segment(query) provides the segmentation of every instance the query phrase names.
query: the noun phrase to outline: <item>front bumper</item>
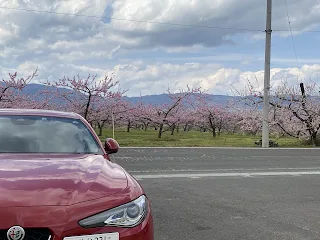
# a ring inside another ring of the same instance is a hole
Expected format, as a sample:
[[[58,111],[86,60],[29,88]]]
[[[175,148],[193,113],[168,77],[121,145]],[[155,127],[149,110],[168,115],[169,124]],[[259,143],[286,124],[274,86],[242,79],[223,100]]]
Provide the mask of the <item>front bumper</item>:
[[[82,235],[86,235],[106,233],[118,232],[120,236],[120,240],[154,240],[153,218],[152,217],[151,213],[149,212],[145,220],[139,225],[135,227],[131,228],[109,227],[97,228],[85,229],[81,228],[81,227],[64,232],[61,236],[54,234],[52,240],[63,240],[64,237],[69,237]]]
[[[148,207],[149,211],[144,221],[137,226],[132,228],[116,227],[82,228],[78,223],[79,220],[98,213],[104,210],[110,209],[122,205],[135,199],[144,194],[143,190],[133,178],[128,177],[128,186],[124,191],[100,198],[94,199],[96,195],[89,192],[84,193],[93,200],[81,202],[66,206],[64,205],[52,206],[48,205],[38,206],[0,206],[0,234],[2,230],[6,240],[6,231],[13,226],[19,225],[25,229],[37,233],[37,237],[31,238],[34,240],[62,240],[66,237],[118,232],[121,240],[154,240],[153,220],[152,217],[150,202],[148,201]],[[14,196],[7,196],[8,199],[14,199]],[[59,192],[52,195],[59,196]],[[60,191],[58,189],[51,191]],[[80,195],[82,189],[79,189]],[[23,198],[23,194],[19,197]],[[92,238],[91,240],[97,240]]]
[[[78,225],[78,220],[97,212],[101,209],[101,205],[107,205],[111,202],[116,205],[120,205],[135,198],[137,196],[132,196],[128,199],[123,197],[122,193],[117,197],[113,196],[109,198],[91,201],[68,207],[62,206],[58,207],[54,206],[30,207],[18,207],[0,208],[0,239],[6,239],[6,235],[7,231],[10,227],[18,225],[22,227],[31,234],[33,240],[62,240],[66,237],[72,237],[84,235],[90,235],[97,234],[118,232],[121,240],[154,240],[153,220],[152,216],[150,203],[148,202],[149,208],[148,206],[149,211],[144,221],[137,226],[132,228],[116,227],[107,227],[91,228],[85,229]],[[27,236],[24,240],[30,240]],[[98,240],[93,238],[90,240]]]

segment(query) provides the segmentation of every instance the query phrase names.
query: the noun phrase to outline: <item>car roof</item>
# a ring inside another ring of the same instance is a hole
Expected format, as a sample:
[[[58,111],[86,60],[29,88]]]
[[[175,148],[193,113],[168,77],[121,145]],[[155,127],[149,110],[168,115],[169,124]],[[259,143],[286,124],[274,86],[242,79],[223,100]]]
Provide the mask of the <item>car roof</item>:
[[[57,111],[53,110],[35,109],[22,109],[0,108],[0,116],[3,115],[24,115],[43,116],[62,117],[68,118],[72,118],[79,119],[80,117],[80,115],[76,113],[72,112]]]

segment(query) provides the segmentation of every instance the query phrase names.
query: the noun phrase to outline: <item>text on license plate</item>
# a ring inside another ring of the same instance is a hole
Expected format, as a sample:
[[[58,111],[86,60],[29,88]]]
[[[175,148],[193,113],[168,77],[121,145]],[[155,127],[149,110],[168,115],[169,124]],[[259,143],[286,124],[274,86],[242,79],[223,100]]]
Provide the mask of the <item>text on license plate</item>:
[[[103,234],[98,234],[88,235],[76,236],[66,237],[62,240],[119,240],[119,233],[107,233]]]

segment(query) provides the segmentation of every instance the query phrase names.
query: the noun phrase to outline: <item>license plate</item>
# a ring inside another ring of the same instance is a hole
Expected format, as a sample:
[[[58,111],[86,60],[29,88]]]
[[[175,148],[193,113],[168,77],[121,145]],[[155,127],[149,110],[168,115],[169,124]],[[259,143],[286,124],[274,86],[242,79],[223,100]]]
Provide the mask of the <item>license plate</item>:
[[[62,240],[119,240],[119,233],[107,233],[103,234],[98,234],[88,235],[76,236],[66,237]]]

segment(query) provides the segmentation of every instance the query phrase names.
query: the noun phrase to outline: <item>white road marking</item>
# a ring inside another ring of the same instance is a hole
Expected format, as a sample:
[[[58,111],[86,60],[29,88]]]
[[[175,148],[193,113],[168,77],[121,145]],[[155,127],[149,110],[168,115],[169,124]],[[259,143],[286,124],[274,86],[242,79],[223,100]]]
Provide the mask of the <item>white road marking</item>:
[[[278,148],[268,148],[250,147],[121,147],[120,145],[120,149],[225,149],[244,150],[248,149],[255,150],[309,150],[307,151],[314,150],[320,150],[320,148],[284,148],[286,147]]]
[[[277,170],[320,170],[320,167],[310,167],[308,168],[240,168],[220,169],[159,169],[139,170],[130,170],[128,171],[132,174],[137,173],[150,173],[169,172],[212,172],[231,171],[258,171]]]
[[[312,175],[320,175],[320,171],[302,171],[298,172],[249,172],[245,173],[241,172],[231,173],[211,173],[185,174],[157,174],[133,175],[137,180],[148,179],[169,178],[190,178],[217,177],[245,177],[266,176],[291,176]]]

